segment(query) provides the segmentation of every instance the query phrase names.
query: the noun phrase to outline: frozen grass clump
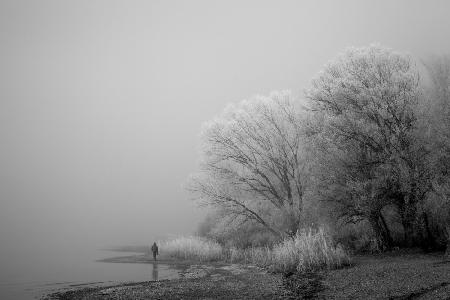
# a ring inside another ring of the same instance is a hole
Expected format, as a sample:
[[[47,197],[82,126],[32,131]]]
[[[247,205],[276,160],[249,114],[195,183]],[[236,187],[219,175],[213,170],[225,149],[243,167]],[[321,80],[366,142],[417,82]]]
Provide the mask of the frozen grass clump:
[[[275,271],[286,272],[297,271],[302,272],[326,268],[329,269],[338,268],[350,263],[350,258],[344,249],[339,246],[335,246],[330,236],[325,232],[323,228],[317,230],[309,229],[300,231],[291,239],[286,239],[273,248],[273,267]]]
[[[171,240],[160,242],[160,253],[166,253],[170,256],[182,259],[197,260],[202,262],[207,261],[215,261],[224,259],[223,250],[222,246],[218,243],[214,241],[195,236],[189,236],[185,237],[179,237]]]
[[[233,263],[239,263],[256,265],[261,267],[265,267],[277,272],[293,272],[297,271],[301,272],[327,268],[328,269],[338,268],[350,263],[350,259],[346,251],[341,246],[335,246],[330,236],[321,228],[317,230],[305,229],[297,232],[295,236],[291,238],[286,238],[272,248],[268,247],[252,247],[244,249],[233,247],[226,249],[215,241],[195,236],[175,238],[161,243],[161,250],[173,257],[181,259],[197,260],[202,262],[215,261],[225,261]]]

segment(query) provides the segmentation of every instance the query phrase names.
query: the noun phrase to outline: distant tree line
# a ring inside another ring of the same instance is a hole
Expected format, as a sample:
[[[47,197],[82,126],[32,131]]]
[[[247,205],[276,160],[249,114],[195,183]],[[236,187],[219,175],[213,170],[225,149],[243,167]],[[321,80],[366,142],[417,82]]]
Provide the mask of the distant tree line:
[[[188,188],[201,203],[216,208],[215,215],[207,218],[200,229],[203,233],[226,239],[243,235],[249,237],[259,236],[262,243],[294,235],[298,229],[316,224],[327,224],[337,232],[359,227],[374,239],[376,248],[382,250],[397,246],[414,247],[418,246],[435,249],[450,247],[450,58],[445,56],[433,57],[422,63],[415,62],[410,56],[379,46],[349,49],[327,65],[312,82],[303,99],[296,99],[288,92],[275,92],[266,97],[262,96],[231,105],[219,116],[204,125],[201,136],[202,147],[200,169],[189,178]]]

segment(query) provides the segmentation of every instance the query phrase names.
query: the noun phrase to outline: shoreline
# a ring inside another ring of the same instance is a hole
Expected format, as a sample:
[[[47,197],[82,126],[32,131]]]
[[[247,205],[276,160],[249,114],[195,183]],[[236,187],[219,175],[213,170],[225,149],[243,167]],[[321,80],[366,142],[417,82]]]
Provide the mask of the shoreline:
[[[143,254],[142,255],[120,256],[97,260],[98,262],[121,263],[165,264],[174,269],[178,270],[179,278],[173,279],[166,279],[154,281],[130,282],[121,283],[108,286],[99,286],[80,288],[54,292],[40,299],[51,300],[108,299],[200,299],[204,298],[225,299],[286,299],[289,293],[283,286],[283,274],[272,274],[262,268],[254,266],[221,262],[203,262],[188,260],[181,260],[164,257],[155,261],[149,255]]]
[[[50,300],[109,299],[304,299],[447,299],[450,294],[450,260],[444,260],[440,254],[422,254],[385,253],[377,255],[358,255],[354,257],[354,263],[346,268],[288,275],[271,273],[264,269],[249,265],[218,263],[206,263],[168,259],[157,261],[157,263],[167,263],[180,271],[180,279],[126,283],[102,287],[93,287],[53,293],[42,299]],[[146,259],[144,255],[112,257],[107,262],[130,263],[135,259],[135,263],[153,263],[153,260]]]

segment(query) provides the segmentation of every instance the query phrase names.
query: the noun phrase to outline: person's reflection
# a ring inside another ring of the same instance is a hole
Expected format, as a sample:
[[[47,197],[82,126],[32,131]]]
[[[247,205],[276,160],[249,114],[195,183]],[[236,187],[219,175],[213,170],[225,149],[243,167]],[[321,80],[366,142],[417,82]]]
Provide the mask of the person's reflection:
[[[152,280],[157,281],[158,279],[158,264],[157,262],[153,262],[152,275]]]

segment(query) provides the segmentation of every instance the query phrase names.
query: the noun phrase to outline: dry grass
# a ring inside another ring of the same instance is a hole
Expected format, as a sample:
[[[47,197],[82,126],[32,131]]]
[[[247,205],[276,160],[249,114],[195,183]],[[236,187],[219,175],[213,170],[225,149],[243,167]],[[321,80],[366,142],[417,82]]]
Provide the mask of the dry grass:
[[[335,247],[331,239],[322,228],[316,231],[311,229],[299,231],[293,239],[286,239],[281,243],[274,247],[272,252],[273,256],[272,264],[275,270],[283,272],[298,271],[307,271],[325,268],[331,269],[340,267],[349,263],[350,259],[347,253],[339,246]]]
[[[166,241],[160,242],[160,252],[165,253],[173,257],[180,258],[178,259],[197,260],[202,262],[211,261],[216,261],[224,259],[223,250],[222,246],[217,242],[194,236],[187,237],[181,237]]]
[[[227,261],[233,263],[243,263],[256,265],[269,268],[277,272],[307,271],[325,268],[331,269],[340,267],[349,263],[350,261],[348,254],[340,247],[336,247],[329,236],[322,228],[318,230],[309,229],[300,231],[292,238],[287,238],[272,248],[266,247],[255,247],[244,249],[232,248],[228,249],[224,249],[219,243],[198,237],[181,237],[161,243],[161,250],[176,258],[197,260],[202,261]]]
[[[228,260],[232,263],[238,262],[241,263],[253,264],[254,265],[266,267],[271,265],[272,261],[272,250],[268,247],[250,247],[252,248],[243,249],[233,248],[229,249],[229,253],[227,255]]]

